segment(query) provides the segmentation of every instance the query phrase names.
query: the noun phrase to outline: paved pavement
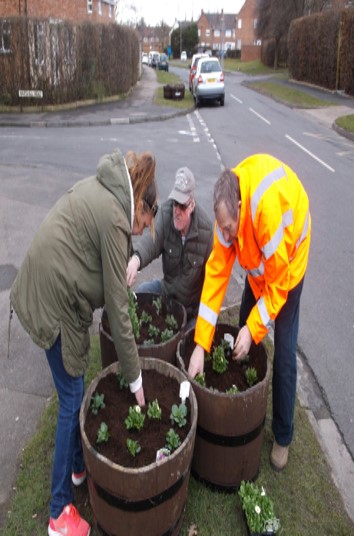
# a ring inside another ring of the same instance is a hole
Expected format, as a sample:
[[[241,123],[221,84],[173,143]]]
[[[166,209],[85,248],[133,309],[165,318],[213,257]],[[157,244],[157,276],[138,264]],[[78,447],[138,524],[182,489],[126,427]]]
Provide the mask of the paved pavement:
[[[2,384],[0,391],[0,429],[7,432],[0,435],[0,452],[4,460],[0,465],[0,529],[4,524],[18,467],[18,456],[30,437],[35,433],[41,415],[52,392],[44,390],[36,396],[26,394],[26,382],[31,376],[31,365],[26,365],[17,352],[19,348],[17,330],[21,328],[15,325],[12,335],[11,350],[13,354],[9,362],[1,362]],[[85,126],[117,124],[127,124],[140,122],[166,120],[180,114],[185,114],[188,110],[176,110],[170,106],[156,106],[153,102],[153,95],[158,85],[154,70],[145,67],[141,80],[126,99],[113,103],[83,107],[68,111],[10,114],[0,114],[0,127],[52,127]],[[328,458],[332,468],[334,481],[341,493],[349,515],[354,521],[354,463],[344,446],[334,422],[330,420],[318,422],[308,405],[308,393],[318,388],[315,380],[299,359],[299,396],[301,404],[307,409],[308,415],[320,444]],[[331,129],[336,117],[354,113],[354,100],[338,95],[334,95],[337,106],[314,110],[304,110],[300,111]],[[0,291],[8,290],[15,275],[8,272],[4,274],[11,280],[7,282],[0,276]],[[18,380],[14,380],[14,370],[19,366],[28,368],[22,371]],[[239,299],[241,286],[236,282],[232,294]],[[30,416],[27,422],[16,425],[20,415]],[[159,265],[156,261],[149,267],[155,275]],[[42,371],[44,378],[47,373],[47,368],[43,358]],[[320,92],[324,99],[328,100],[328,93]],[[2,315],[7,315],[8,311],[1,306]],[[308,87],[301,87],[307,91],[319,91]],[[95,317],[96,329],[99,317],[96,313]],[[15,381],[20,381],[21,385],[16,386]],[[149,278],[148,270],[144,275]],[[7,332],[1,335],[6,338]],[[7,345],[3,344],[2,349]]]

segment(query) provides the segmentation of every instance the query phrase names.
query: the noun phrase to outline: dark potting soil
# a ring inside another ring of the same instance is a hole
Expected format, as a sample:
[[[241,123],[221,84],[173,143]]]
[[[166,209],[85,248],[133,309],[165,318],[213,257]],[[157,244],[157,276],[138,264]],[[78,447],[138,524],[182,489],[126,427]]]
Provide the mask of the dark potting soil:
[[[191,427],[190,404],[188,398],[185,402],[188,410],[187,419],[187,424],[181,428],[171,423],[170,416],[172,405],[181,403],[179,396],[180,384],[176,379],[166,376],[155,370],[142,370],[145,399],[146,404],[142,410],[145,415],[144,427],[139,431],[126,429],[124,422],[129,413],[129,407],[137,405],[135,397],[128,388],[120,389],[117,374],[113,373],[108,374],[99,381],[95,393],[104,394],[105,408],[100,409],[96,416],[88,408],[85,424],[85,432],[90,443],[95,450],[113,462],[128,468],[140,468],[156,461],[156,451],[166,446],[166,435],[171,427],[179,436],[182,444]],[[162,419],[158,421],[147,416],[148,403],[153,401],[157,399],[162,412]],[[97,434],[101,422],[105,422],[108,426],[110,437],[107,443],[96,444]],[[134,457],[128,451],[126,445],[127,437],[138,441],[142,450]]]
[[[173,314],[173,310],[169,311],[168,310],[164,300],[162,300],[161,314],[157,314],[155,306],[151,303],[147,301],[140,303],[138,300],[137,315],[140,320],[143,310],[152,317],[151,324],[157,328],[158,328],[160,334],[167,328],[171,329],[166,322],[166,318],[167,314]],[[148,332],[149,324],[144,323],[140,327],[140,336],[136,340],[137,345],[144,345],[144,342],[151,338]],[[101,320],[103,329],[109,334],[111,334],[107,313],[105,310]],[[181,330],[183,319],[178,318],[182,315],[174,315],[178,325],[177,329],[172,331],[174,335]],[[154,343],[159,345],[161,342],[161,336],[159,335],[155,338]]]
[[[254,367],[257,372],[258,383],[264,379],[267,369],[267,356],[264,348],[260,345],[255,345],[253,342],[251,348],[247,361],[240,362],[228,357],[228,367],[226,371],[221,374],[213,370],[212,365],[212,360],[207,361],[207,357],[205,353],[204,371],[205,375],[206,387],[215,389],[221,392],[225,392],[235,385],[240,392],[247,390],[249,386],[246,379],[245,372],[247,368]],[[188,369],[190,358],[195,347],[193,337],[187,337],[184,343],[182,357],[187,371]],[[223,333],[218,333],[218,328],[216,328],[213,343],[210,352],[210,356],[214,348],[218,346],[223,337]]]

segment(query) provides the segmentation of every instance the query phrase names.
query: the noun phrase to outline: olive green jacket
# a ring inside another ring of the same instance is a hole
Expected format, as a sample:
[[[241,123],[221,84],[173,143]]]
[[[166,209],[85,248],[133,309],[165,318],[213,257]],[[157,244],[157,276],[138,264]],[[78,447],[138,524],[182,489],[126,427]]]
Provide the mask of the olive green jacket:
[[[21,323],[36,344],[45,349],[49,349],[61,334],[63,360],[66,371],[73,376],[82,375],[87,367],[89,346],[89,327],[92,322],[94,310],[106,305],[112,335],[124,374],[128,382],[132,383],[139,377],[140,371],[139,359],[128,312],[128,299],[126,279],[127,264],[131,253],[131,238],[133,215],[133,194],[129,174],[122,154],[118,150],[110,155],[103,156],[99,162],[96,175],[78,182],[54,205],[37,232],[12,287],[10,297],[11,303]]]
[[[204,210],[196,203],[192,214],[190,227],[183,245],[181,234],[174,226],[172,200],[169,199],[162,204],[155,219],[155,239],[146,233],[134,249],[140,260],[140,268],[144,267],[162,254],[163,277],[162,282],[163,293],[183,304],[187,311],[188,319],[197,315],[204,279],[206,262],[211,252],[213,243],[213,229],[211,221]]]

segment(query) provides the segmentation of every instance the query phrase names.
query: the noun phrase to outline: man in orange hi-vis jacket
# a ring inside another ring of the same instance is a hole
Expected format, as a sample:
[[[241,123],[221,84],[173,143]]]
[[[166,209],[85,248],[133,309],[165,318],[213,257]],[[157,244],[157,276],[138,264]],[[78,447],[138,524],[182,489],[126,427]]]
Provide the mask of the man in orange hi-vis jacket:
[[[293,438],[297,372],[296,361],[296,351],[298,332],[300,298],[309,255],[311,224],[308,196],[296,174],[286,165],[270,155],[258,154],[249,157],[232,170],[225,170],[216,182],[214,190],[214,210],[216,219],[213,250],[208,260],[195,331],[195,348],[191,357],[188,373],[192,377],[204,370],[204,351],[210,351],[217,320],[236,257],[247,274],[240,310],[240,328],[233,351],[233,359],[242,359],[248,354],[252,341],[259,343],[268,332],[270,327],[274,326],[273,413],[272,428],[275,439],[270,458],[271,466],[279,472],[287,465],[289,446]]]

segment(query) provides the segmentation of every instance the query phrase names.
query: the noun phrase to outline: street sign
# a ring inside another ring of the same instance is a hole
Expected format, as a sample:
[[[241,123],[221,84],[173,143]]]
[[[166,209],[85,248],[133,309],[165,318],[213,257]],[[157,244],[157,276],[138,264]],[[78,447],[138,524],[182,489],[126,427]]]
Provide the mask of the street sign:
[[[26,97],[39,98],[43,98],[43,91],[41,90],[19,90],[19,97]]]

